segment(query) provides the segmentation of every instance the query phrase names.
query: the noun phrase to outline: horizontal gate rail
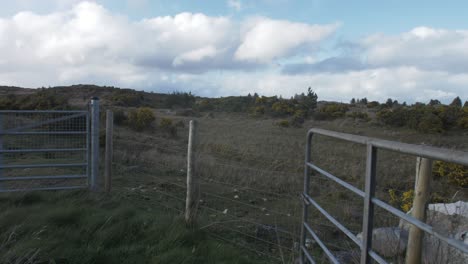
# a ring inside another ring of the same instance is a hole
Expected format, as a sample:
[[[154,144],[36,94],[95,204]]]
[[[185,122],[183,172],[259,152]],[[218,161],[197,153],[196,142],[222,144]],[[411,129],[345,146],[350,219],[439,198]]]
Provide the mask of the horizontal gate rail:
[[[422,145],[418,145],[399,142],[354,135],[331,131],[322,129],[314,129],[309,130],[309,133],[321,135],[353,142],[363,144],[365,145],[370,144],[375,147],[394,151],[406,154],[453,163],[468,166],[468,153],[463,151],[454,150]]]
[[[48,152],[80,152],[87,151],[87,148],[62,148],[58,149],[18,149],[4,150],[0,150],[0,153],[29,153]]]
[[[56,176],[28,176],[8,177],[4,177],[0,178],[0,181],[11,181],[30,180],[41,180],[60,179],[74,179],[87,178],[87,175],[58,175]]]
[[[86,131],[50,131],[52,132],[46,131],[33,131],[23,132],[7,131],[3,131],[5,132],[0,132],[0,135],[83,135],[87,133]]]
[[[71,115],[67,115],[62,117],[51,119],[44,121],[32,124],[21,126],[23,127],[18,127],[11,129],[4,130],[3,133],[6,133],[19,132],[22,130],[24,130],[42,126],[68,120],[71,119],[80,117],[84,117],[88,114],[85,112],[79,111],[81,112],[71,112],[75,114]],[[54,132],[59,132],[57,131],[47,131],[47,133]]]
[[[81,185],[83,186],[68,186],[48,187],[35,188],[13,189],[0,189],[0,193],[20,192],[38,191],[42,191],[61,190],[69,190],[84,189],[89,187],[85,185]]]
[[[370,263],[370,258],[381,264],[387,263],[382,257],[372,250],[373,210],[373,206],[375,205],[412,224],[427,233],[436,237],[442,241],[468,255],[468,247],[463,242],[450,237],[445,236],[435,232],[431,226],[393,207],[374,196],[375,181],[376,153],[378,148],[416,156],[431,159],[455,163],[468,166],[468,152],[421,145],[416,145],[342,133],[315,128],[309,130],[307,136],[304,185],[304,191],[302,195],[304,203],[304,211],[302,227],[301,244],[301,260],[303,264],[306,259],[312,263],[315,263],[305,246],[305,239],[306,233],[310,234],[319,245],[332,263],[339,263],[331,252],[307,223],[308,215],[308,206],[312,205],[331,222],[351,239],[356,244],[360,246],[362,254],[361,259],[362,264]],[[310,154],[312,137],[315,134],[330,137],[361,144],[367,145],[367,156],[366,189],[367,190],[363,191],[340,179],[336,176],[320,168],[311,162]],[[365,210],[364,214],[363,225],[362,240],[355,235],[332,216],[313,199],[308,193],[310,180],[309,169],[312,169],[321,175],[335,182],[364,199],[368,206],[364,206]]]
[[[0,166],[0,169],[14,169],[33,168],[41,168],[60,167],[86,167],[87,165],[87,163],[71,163],[69,164],[31,164],[11,165],[6,165]]]
[[[311,162],[306,162],[306,166],[308,166],[318,172],[322,175],[327,177],[332,180],[338,183],[349,190],[350,190],[359,196],[363,198],[365,197],[365,192],[344,181],[333,175],[320,168],[314,164],[310,163]]]
[[[85,114],[89,111],[83,110],[0,110],[0,114],[19,113],[48,113],[55,114],[53,113],[65,114],[69,113],[70,114],[75,113],[73,114],[80,113]]]

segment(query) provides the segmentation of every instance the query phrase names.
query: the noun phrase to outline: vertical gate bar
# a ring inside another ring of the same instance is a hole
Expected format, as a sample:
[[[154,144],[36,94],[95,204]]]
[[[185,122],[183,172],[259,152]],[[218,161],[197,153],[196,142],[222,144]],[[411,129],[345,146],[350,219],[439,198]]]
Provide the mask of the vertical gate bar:
[[[105,174],[104,172],[105,179],[104,184],[106,193],[111,191],[112,173],[112,166],[113,146],[113,142],[112,138],[113,136],[113,113],[111,110],[107,110],[106,113],[106,135],[105,142],[106,140],[105,149]]]
[[[369,254],[369,250],[371,250],[372,246],[373,225],[374,211],[374,206],[371,200],[375,195],[376,179],[377,148],[371,144],[371,143],[367,143],[367,154],[365,182],[364,212],[362,228],[363,228],[362,234],[361,255],[361,264],[370,264],[372,259]]]
[[[2,134],[3,132],[3,114],[0,113],[0,150],[4,149],[3,148],[3,139],[4,135]],[[0,167],[3,165],[3,154],[4,153],[0,152]],[[0,179],[1,178],[3,177],[3,169],[0,168]],[[0,191],[2,188],[2,184],[0,184]]]
[[[311,161],[311,145],[313,133],[309,132],[307,135],[307,139],[306,143],[305,154],[304,181],[303,192],[308,195],[309,194],[310,176],[310,167],[306,164]],[[304,225],[307,221],[308,217],[308,203],[305,202],[305,199],[303,199],[303,222],[301,225],[301,230],[300,245],[304,247],[305,247],[306,237],[306,231]],[[301,264],[304,264],[306,260],[306,257],[303,251],[301,249],[300,254],[300,260]]]
[[[91,183],[90,176],[90,165],[91,167],[90,160],[90,104],[88,103],[87,111],[86,116],[86,145],[85,158],[87,166],[86,165],[87,184],[89,188]]]
[[[95,191],[99,190],[100,186],[98,173],[99,175],[99,120],[99,98],[93,97],[91,101],[91,189]]]

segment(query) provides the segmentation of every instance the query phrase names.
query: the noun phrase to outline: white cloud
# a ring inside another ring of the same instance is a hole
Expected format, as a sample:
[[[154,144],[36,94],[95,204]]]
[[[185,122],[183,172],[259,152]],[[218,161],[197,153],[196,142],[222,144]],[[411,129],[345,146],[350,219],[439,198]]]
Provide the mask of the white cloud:
[[[0,85],[13,85],[33,87],[79,83],[92,83],[161,91],[190,90],[199,95],[210,96],[245,94],[253,92],[269,95],[277,94],[286,97],[303,92],[309,85],[317,91],[321,99],[348,101],[351,97],[366,97],[372,100],[384,100],[389,97],[403,101],[427,101],[433,97],[448,102],[458,95],[465,101],[468,96],[468,31],[419,27],[398,35],[375,34],[358,41],[360,50],[347,60],[327,58],[324,63],[320,48],[321,44],[337,30],[338,24],[316,25],[259,17],[238,21],[226,16],[209,16],[199,13],[181,13],[174,16],[160,16],[132,22],[125,16],[117,14],[94,2],[81,2],[70,7],[41,15],[30,11],[19,12],[12,16],[0,18]],[[275,59],[286,61],[304,61],[306,65],[321,64],[311,70],[285,71],[286,65],[272,66]],[[366,59],[359,62],[359,56]],[[69,5],[76,0],[68,0]],[[356,60],[357,67],[352,67]]]
[[[184,62],[197,62],[207,58],[211,58],[215,56],[217,52],[216,48],[212,46],[207,46],[205,47],[187,52],[184,53],[178,56],[174,59],[173,64],[174,66],[178,66],[184,64]]]
[[[401,67],[393,69],[373,69],[342,73],[322,73],[294,75],[272,73],[260,74],[239,73],[229,76],[222,80],[222,90],[227,94],[239,93],[244,94],[255,91],[261,94],[290,96],[296,93],[301,93],[311,86],[318,94],[320,100],[333,100],[347,102],[352,98],[361,98],[366,97],[370,100],[384,101],[388,98],[411,102],[418,101],[427,102],[431,99],[436,98],[445,102],[449,102],[458,95],[468,97],[465,82],[459,82],[460,78],[468,78],[468,73],[454,75],[444,72],[436,72],[422,71],[412,67]]]
[[[227,3],[227,5],[231,8],[235,9],[236,11],[240,11],[242,8],[242,4],[240,0],[228,0]]]
[[[298,48],[305,46],[309,48],[316,47],[322,41],[333,33],[337,28],[338,24],[324,25],[312,25],[301,23],[296,23],[284,20],[274,20],[267,18],[257,18],[248,22],[244,27],[244,33],[242,38],[242,42],[235,54],[236,59],[241,60],[250,61],[267,62],[273,59],[291,54]]]
[[[422,69],[433,70],[439,70],[453,72],[464,72],[468,71],[468,30],[455,30],[437,29],[425,27],[418,27],[407,32],[397,35],[391,35],[377,34],[369,36],[362,41],[363,46],[366,50],[367,61],[370,65],[379,67],[408,66],[414,66]]]

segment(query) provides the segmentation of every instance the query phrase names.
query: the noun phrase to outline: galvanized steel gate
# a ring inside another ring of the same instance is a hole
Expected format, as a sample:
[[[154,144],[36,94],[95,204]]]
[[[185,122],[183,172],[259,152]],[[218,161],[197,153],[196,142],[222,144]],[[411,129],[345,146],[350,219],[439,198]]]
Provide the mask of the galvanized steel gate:
[[[337,259],[307,222],[308,216],[309,206],[312,205],[357,245],[361,248],[361,255],[360,264],[372,263],[373,260],[378,263],[389,263],[372,249],[372,236],[374,213],[374,206],[377,206],[406,221],[416,226],[421,230],[443,241],[453,248],[468,255],[468,248],[462,241],[447,237],[434,231],[431,226],[395,208],[375,197],[377,154],[377,148],[385,149],[429,159],[450,162],[468,166],[468,153],[459,151],[390,141],[329,131],[321,129],[312,129],[308,131],[307,139],[305,163],[304,190],[302,194],[304,203],[303,212],[303,220],[301,228],[301,263],[316,263],[311,255],[305,246],[306,236],[310,235],[320,247],[326,255],[331,263],[340,263]],[[311,160],[311,146],[312,136],[316,134],[365,145],[367,146],[367,155],[365,181],[365,190],[363,191],[344,181],[313,164]],[[364,206],[362,232],[362,240],[360,239],[331,215],[313,199],[309,193],[310,177],[311,170],[313,170],[326,178],[339,184],[351,192],[364,199]]]
[[[0,192],[8,192],[42,190],[58,190],[88,188],[93,188],[97,186],[99,155],[99,102],[97,98],[91,101],[87,111],[34,110],[0,110]]]

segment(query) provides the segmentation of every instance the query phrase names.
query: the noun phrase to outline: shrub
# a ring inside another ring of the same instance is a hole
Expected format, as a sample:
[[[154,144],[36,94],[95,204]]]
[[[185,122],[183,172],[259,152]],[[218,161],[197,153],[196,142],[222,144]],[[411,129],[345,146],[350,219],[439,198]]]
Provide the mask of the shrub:
[[[160,122],[160,125],[161,129],[162,129],[168,133],[172,136],[177,136],[177,129],[175,125],[173,125],[173,120],[169,118],[162,118]]]
[[[130,111],[128,121],[130,127],[135,130],[140,131],[144,130],[145,129],[151,128],[152,124],[155,119],[153,112],[150,108],[144,107],[142,107],[135,110]]]
[[[292,118],[291,119],[291,125],[295,127],[301,127],[305,120],[306,114],[306,112],[302,110],[296,110]]]
[[[463,188],[468,187],[468,166],[466,166],[450,163],[439,161],[435,161],[433,171],[434,176],[438,177],[445,178],[451,183]]]
[[[387,125],[393,126],[400,127],[405,125],[407,121],[407,115],[405,109],[403,108],[391,109],[385,108],[377,112],[377,119]]]
[[[431,113],[426,113],[422,118],[418,125],[417,130],[423,133],[442,133],[444,130],[443,122],[442,122],[441,118],[436,115]]]
[[[404,212],[408,212],[412,207],[414,196],[414,190],[412,190],[412,189],[402,193],[401,195],[398,195],[396,190],[390,188],[388,192],[390,197],[390,202],[393,206],[401,208]]]
[[[375,108],[379,106],[380,106],[379,102],[375,101],[370,101],[372,102],[367,103],[367,107],[370,108]]]
[[[282,116],[289,115],[293,113],[294,113],[294,109],[288,102],[284,101],[278,101],[273,104],[271,108],[274,116]]]
[[[277,125],[281,127],[289,127],[290,125],[289,121],[287,120],[282,120],[278,122],[277,121]]]
[[[138,106],[142,104],[144,99],[143,93],[128,89],[115,89],[112,93],[111,97],[111,101],[112,101],[114,105],[130,107]]]
[[[172,120],[173,119],[167,118],[162,118],[160,122],[160,127],[162,128],[166,128],[171,127],[173,123]]]
[[[347,105],[336,103],[329,103],[319,109],[319,111],[315,113],[315,118],[319,120],[332,119],[334,119],[345,116],[345,114],[348,109]]]
[[[349,113],[347,116],[354,119],[358,119],[366,121],[369,121],[370,119],[369,115],[365,112],[351,112],[353,113]]]
[[[464,106],[459,117],[457,121],[457,126],[463,129],[468,129],[468,105]]]

